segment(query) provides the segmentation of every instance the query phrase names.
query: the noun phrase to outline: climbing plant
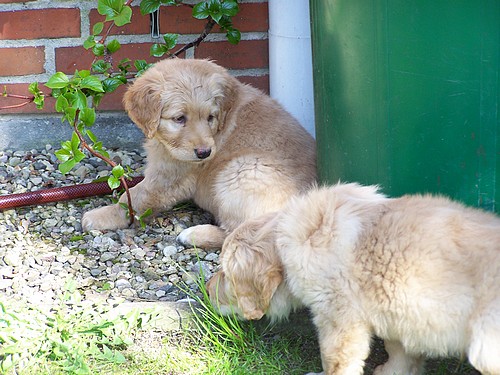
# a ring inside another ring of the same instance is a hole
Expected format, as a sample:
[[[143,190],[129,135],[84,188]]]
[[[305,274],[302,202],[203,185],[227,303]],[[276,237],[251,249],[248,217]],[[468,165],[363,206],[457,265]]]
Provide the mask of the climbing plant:
[[[56,155],[60,162],[59,169],[62,173],[67,173],[78,163],[90,155],[100,158],[110,166],[110,173],[106,179],[111,189],[116,189],[122,186],[127,196],[127,209],[131,225],[136,217],[141,222],[146,213],[138,215],[134,212],[127,183],[131,172],[129,168],[113,161],[102,143],[91,130],[96,120],[96,110],[104,96],[115,91],[120,86],[126,84],[141,74],[152,65],[143,60],[123,59],[115,63],[113,54],[122,48],[119,41],[110,37],[112,28],[123,26],[131,22],[132,15],[131,0],[97,0],[97,12],[105,18],[92,26],[91,35],[84,41],[83,47],[95,56],[91,65],[87,70],[78,70],[71,76],[57,71],[44,85],[52,91],[48,93],[41,90],[38,83],[34,82],[29,85],[30,95],[25,96],[8,93],[5,87],[2,96],[15,98],[25,101],[20,104],[4,108],[18,107],[33,102],[37,108],[43,109],[47,95],[56,99],[55,110],[62,114],[62,122],[70,125],[73,130],[71,139],[63,142]],[[177,48],[178,34],[169,33],[162,36],[162,43],[152,43],[149,55],[157,57],[177,57],[188,49],[198,45],[206,38],[216,24],[224,31],[229,42],[235,44],[240,40],[240,32],[233,26],[232,19],[239,11],[237,0],[204,0],[194,4],[180,0],[142,0],[140,4],[140,13],[146,15],[158,11],[161,6],[186,6],[192,8],[192,16],[197,19],[207,20],[205,26],[197,38],[181,47]]]

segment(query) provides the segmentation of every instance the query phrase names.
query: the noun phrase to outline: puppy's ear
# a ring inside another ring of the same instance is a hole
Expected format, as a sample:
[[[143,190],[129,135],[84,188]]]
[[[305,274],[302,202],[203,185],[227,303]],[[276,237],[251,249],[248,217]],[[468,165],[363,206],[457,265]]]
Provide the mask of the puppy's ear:
[[[248,320],[259,320],[264,316],[270,305],[271,300],[276,290],[283,280],[281,269],[280,271],[262,272],[258,272],[254,275],[257,282],[248,290],[249,294],[245,295],[245,287],[240,288],[236,288],[236,293],[238,301],[238,305],[242,311],[244,318]]]
[[[218,121],[219,125],[219,130],[222,130],[225,126],[227,116],[235,106],[237,93],[237,88],[239,83],[236,78],[232,77],[227,71],[223,73],[217,73],[212,76],[212,83],[218,88],[212,91],[216,93],[218,105],[220,109]]]
[[[125,109],[130,117],[139,128],[143,131],[147,138],[152,138],[157,130],[159,125],[161,113],[161,85],[160,87],[161,78],[160,74],[152,70],[141,77],[126,91],[123,100]]]
[[[270,215],[266,215],[257,219],[247,221],[240,226],[225,244],[225,252],[222,259],[222,266],[231,283],[238,305],[246,319],[253,320],[262,318],[268,309],[272,298],[276,290],[283,280],[283,272],[281,262],[276,252],[274,233],[274,224],[269,222]]]

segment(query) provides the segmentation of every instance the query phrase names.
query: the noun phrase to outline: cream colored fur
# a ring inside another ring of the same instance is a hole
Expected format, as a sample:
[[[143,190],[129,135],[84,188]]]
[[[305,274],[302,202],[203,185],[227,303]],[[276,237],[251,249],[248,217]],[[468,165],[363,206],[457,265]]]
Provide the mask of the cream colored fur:
[[[315,181],[315,146],[313,138],[276,102],[256,89],[241,83],[223,68],[207,60],[176,60],[170,59],[158,63],[137,80],[125,94],[124,105],[130,117],[146,135],[147,162],[144,180],[130,191],[134,210],[139,214],[150,208],[157,213],[169,208],[179,201],[191,199],[214,215],[219,226],[207,225],[189,228],[179,236],[180,241],[203,247],[220,247],[226,235],[247,219],[281,208],[291,196],[306,189]],[[116,204],[87,212],[82,219],[83,229],[112,230],[129,226],[124,210]]]
[[[213,304],[222,304],[221,310],[227,313],[232,305],[237,307],[233,310],[246,318],[260,318],[264,313],[271,317],[286,315],[298,301],[310,309],[318,332],[324,373],[330,375],[351,375],[362,374],[372,335],[376,335],[383,339],[390,359],[374,372],[378,375],[399,375],[422,374],[425,356],[466,355],[473,366],[484,374],[500,375],[500,218],[490,213],[467,207],[443,197],[412,196],[390,199],[377,192],[377,188],[352,184],[340,184],[332,187],[315,189],[302,196],[295,198],[279,213],[262,217],[243,224],[226,239],[221,256],[221,272],[208,285]],[[292,296],[287,304],[283,304],[283,294]],[[280,296],[269,295],[269,290],[279,291]]]

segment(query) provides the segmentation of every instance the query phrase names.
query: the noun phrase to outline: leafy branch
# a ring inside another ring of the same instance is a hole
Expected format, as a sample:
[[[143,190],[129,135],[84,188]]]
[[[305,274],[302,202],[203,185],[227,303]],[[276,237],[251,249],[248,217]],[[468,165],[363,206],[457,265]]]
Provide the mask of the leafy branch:
[[[120,86],[140,75],[152,65],[143,60],[137,60],[133,62],[129,59],[120,60],[115,68],[112,55],[120,49],[121,45],[117,39],[108,40],[114,27],[121,27],[131,22],[132,13],[131,0],[98,0],[97,9],[100,15],[105,16],[104,21],[95,23],[92,28],[92,33],[83,43],[84,48],[93,52],[94,59],[89,70],[77,70],[71,78],[64,73],[58,72],[51,76],[45,86],[50,89],[51,93],[44,93],[35,81],[28,86],[31,96],[11,94],[5,88],[1,96],[22,100],[20,104],[0,107],[0,110],[16,108],[32,103],[40,110],[44,107],[46,97],[56,98],[55,110],[63,114],[62,122],[68,122],[73,128],[72,139],[61,143],[61,149],[56,152],[56,156],[60,160],[59,169],[63,174],[67,173],[86,157],[85,151],[89,154],[99,158],[109,165],[112,169],[107,181],[111,189],[117,189],[121,184],[124,188],[127,199],[128,216],[132,225],[136,217],[143,225],[143,218],[151,214],[149,210],[137,216],[133,209],[127,181],[130,176],[129,170],[111,160],[102,144],[91,130],[96,120],[95,110],[105,95],[113,92]],[[144,15],[158,11],[161,6],[187,6],[192,8],[192,14],[194,18],[207,21],[203,30],[197,38],[174,51],[177,45],[178,34],[163,34],[163,43],[154,43],[150,49],[150,55],[156,57],[167,56],[171,58],[176,57],[188,49],[197,46],[204,41],[216,24],[224,31],[229,42],[235,44],[239,42],[241,35],[239,31],[233,27],[232,19],[239,11],[237,0],[204,0],[195,4],[185,3],[181,0],[143,0],[140,5],[140,11]]]

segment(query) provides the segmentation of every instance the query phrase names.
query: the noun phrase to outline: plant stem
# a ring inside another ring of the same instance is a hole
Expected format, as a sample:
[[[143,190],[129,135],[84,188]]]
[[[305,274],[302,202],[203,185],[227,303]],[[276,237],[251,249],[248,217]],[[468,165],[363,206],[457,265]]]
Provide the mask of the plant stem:
[[[191,42],[185,45],[181,48],[172,54],[169,55],[172,57],[176,57],[180,55],[180,54],[188,49],[193,47],[197,47],[208,35],[211,31],[215,25],[217,23],[211,18],[210,18],[206,25],[204,29],[198,38]]]
[[[74,130],[78,137],[80,141],[82,147],[89,151],[94,156],[99,158],[105,162],[113,168],[118,165],[112,160],[96,151],[88,144],[83,136],[77,127],[79,116],[80,109],[76,109],[75,119],[73,125]],[[132,206],[131,196],[125,176],[121,176],[119,179],[125,191],[127,198],[128,211],[130,223],[131,226],[134,222],[135,213]]]

